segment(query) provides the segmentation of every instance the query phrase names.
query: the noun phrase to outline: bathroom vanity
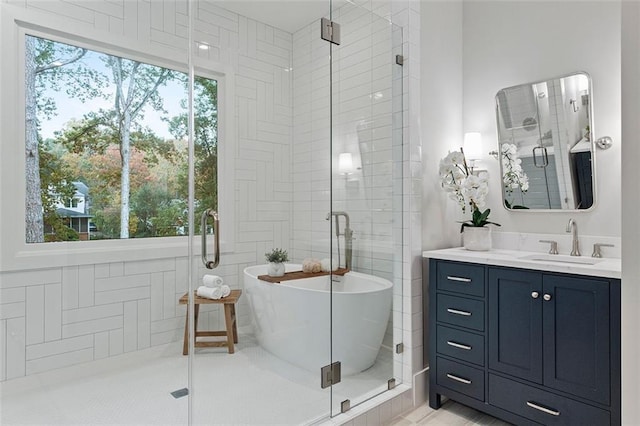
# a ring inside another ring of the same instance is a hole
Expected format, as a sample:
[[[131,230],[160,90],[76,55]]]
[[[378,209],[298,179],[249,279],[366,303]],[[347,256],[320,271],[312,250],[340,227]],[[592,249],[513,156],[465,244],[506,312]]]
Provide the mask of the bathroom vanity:
[[[425,364],[430,365],[429,404],[433,409],[440,408],[442,395],[515,424],[561,424],[620,425],[620,390],[621,353],[620,334],[620,260],[529,253],[507,250],[494,250],[487,252],[472,252],[459,248],[424,252],[425,277],[423,287],[425,298]]]

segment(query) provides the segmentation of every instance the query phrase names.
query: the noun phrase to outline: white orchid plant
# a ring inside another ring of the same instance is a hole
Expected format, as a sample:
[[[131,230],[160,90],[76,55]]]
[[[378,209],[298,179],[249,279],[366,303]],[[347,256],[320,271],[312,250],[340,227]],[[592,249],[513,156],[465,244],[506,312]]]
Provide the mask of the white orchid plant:
[[[501,158],[503,174],[503,182],[505,190],[505,193],[511,195],[515,189],[520,189],[521,193],[526,193],[529,188],[529,180],[521,165],[522,161],[521,159],[517,157],[517,148],[515,144],[503,143],[501,146]],[[526,209],[526,207],[519,205],[514,205],[505,199],[505,203],[508,208],[517,209]]]
[[[439,173],[443,189],[448,193],[450,198],[458,203],[464,214],[470,208],[472,215],[471,220],[463,221],[461,227],[461,233],[466,226],[476,227],[482,227],[488,224],[500,225],[494,222],[488,220],[490,208],[483,211],[479,210],[484,207],[488,193],[488,175],[485,173],[481,175],[475,175],[470,172],[462,149],[458,151],[451,152],[440,161],[439,169]]]

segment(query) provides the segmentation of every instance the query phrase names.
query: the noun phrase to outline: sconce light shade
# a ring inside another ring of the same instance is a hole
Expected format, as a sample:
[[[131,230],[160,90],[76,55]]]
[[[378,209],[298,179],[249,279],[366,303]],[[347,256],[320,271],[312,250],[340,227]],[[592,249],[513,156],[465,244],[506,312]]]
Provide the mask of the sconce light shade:
[[[351,153],[340,153],[338,160],[338,169],[339,173],[344,174],[351,174],[353,171],[353,161]]]
[[[481,133],[477,132],[470,132],[464,134],[464,142],[463,146],[465,157],[469,160],[477,160],[482,158],[482,140]]]

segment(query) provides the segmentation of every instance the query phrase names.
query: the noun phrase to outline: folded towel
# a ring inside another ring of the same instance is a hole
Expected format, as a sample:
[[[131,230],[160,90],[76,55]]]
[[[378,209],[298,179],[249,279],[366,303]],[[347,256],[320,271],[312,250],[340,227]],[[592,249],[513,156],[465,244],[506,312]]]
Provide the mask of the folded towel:
[[[197,296],[210,299],[215,299],[213,300],[220,299],[222,296],[222,292],[221,287],[212,287],[200,286],[196,291]]]
[[[211,287],[215,287],[220,286],[224,283],[222,277],[215,275],[204,275],[202,279],[204,286]]]
[[[224,284],[220,286],[221,293],[221,297],[223,298],[229,296],[229,295],[231,291],[230,287],[227,285]]]

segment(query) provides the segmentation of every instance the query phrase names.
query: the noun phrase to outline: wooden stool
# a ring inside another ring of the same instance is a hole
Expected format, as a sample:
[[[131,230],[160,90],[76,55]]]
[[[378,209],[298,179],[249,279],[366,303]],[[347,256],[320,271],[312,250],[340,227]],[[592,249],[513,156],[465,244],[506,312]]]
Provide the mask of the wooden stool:
[[[230,354],[234,354],[234,343],[238,343],[238,338],[236,322],[235,304],[238,300],[242,293],[242,290],[231,290],[231,292],[227,297],[219,299],[210,299],[200,297],[194,294],[194,304],[195,308],[194,313],[194,329],[195,333],[194,344],[195,347],[227,347]],[[220,331],[198,331],[198,322],[199,308],[200,304],[224,304],[226,330]],[[183,351],[183,355],[187,355],[189,347],[188,343],[189,335],[189,324],[188,292],[179,299],[179,304],[187,304],[187,312],[185,324]],[[226,341],[198,341],[197,337],[208,337],[210,336],[226,336]]]

